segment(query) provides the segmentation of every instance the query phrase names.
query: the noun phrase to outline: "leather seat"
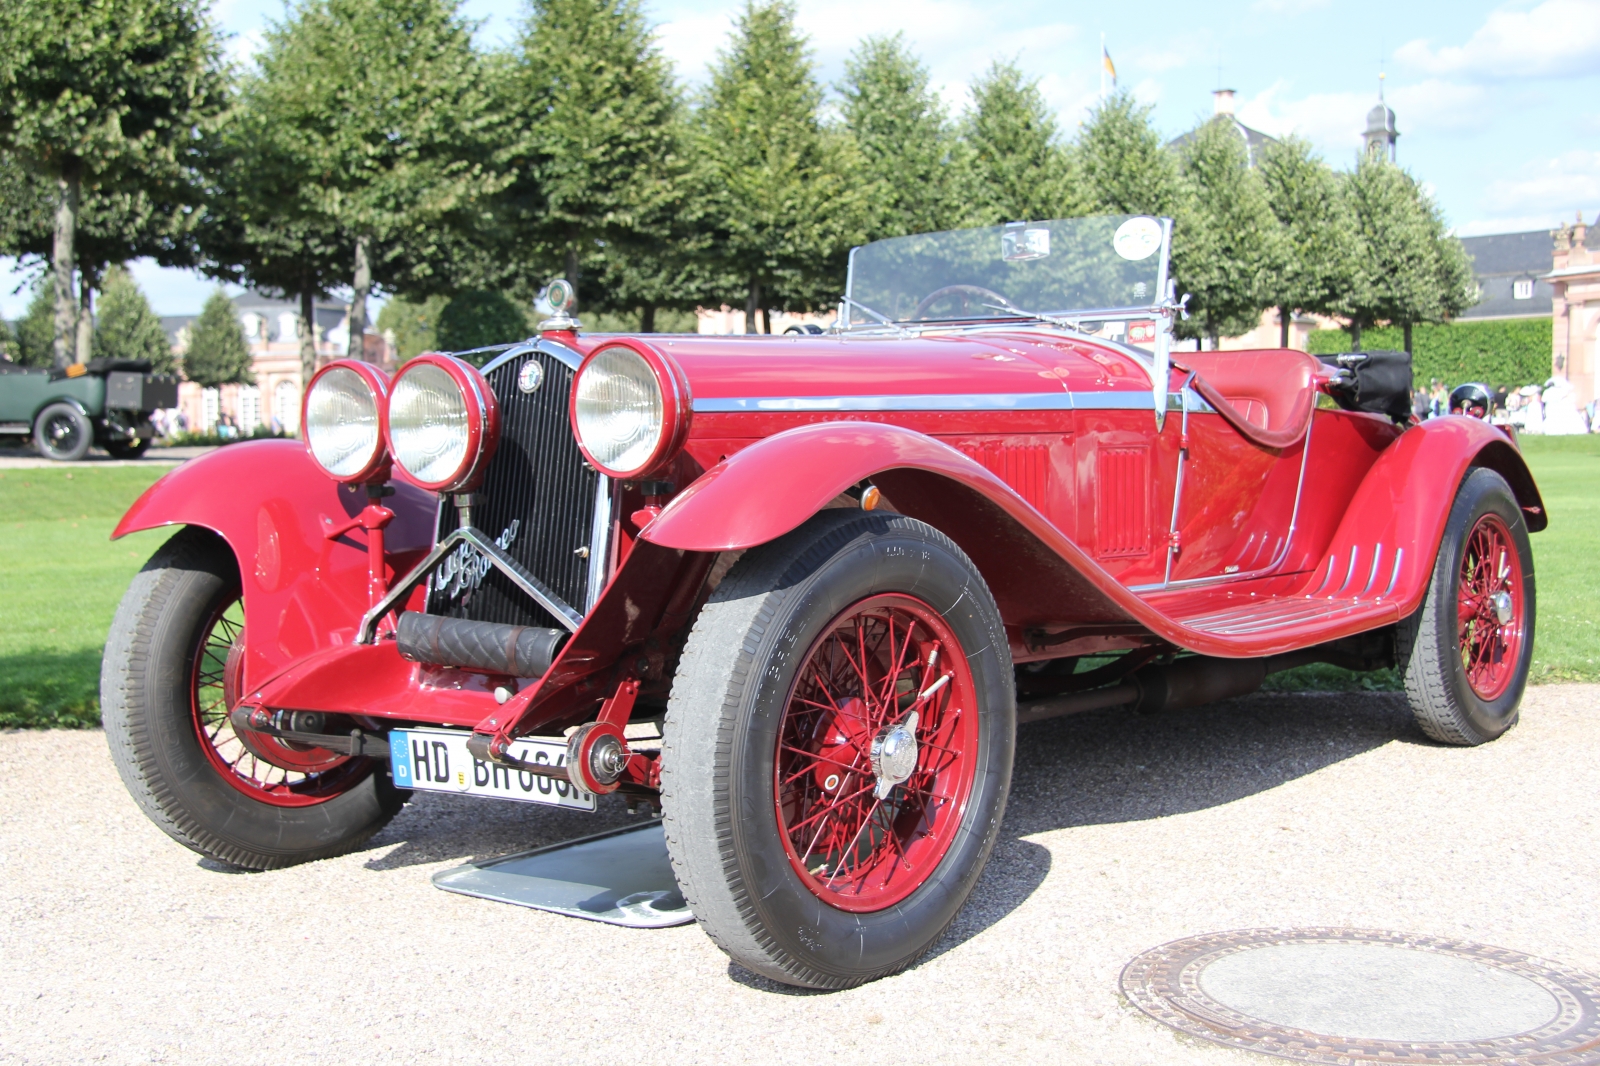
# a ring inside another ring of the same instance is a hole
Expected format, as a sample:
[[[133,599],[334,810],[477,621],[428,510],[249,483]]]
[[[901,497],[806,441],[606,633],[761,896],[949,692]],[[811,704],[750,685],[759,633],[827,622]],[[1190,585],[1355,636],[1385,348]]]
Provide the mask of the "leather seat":
[[[1304,438],[1316,405],[1318,381],[1323,369],[1319,361],[1306,353],[1288,349],[1180,353],[1172,365],[1195,372],[1194,389],[1246,438],[1266,448],[1283,449]]]

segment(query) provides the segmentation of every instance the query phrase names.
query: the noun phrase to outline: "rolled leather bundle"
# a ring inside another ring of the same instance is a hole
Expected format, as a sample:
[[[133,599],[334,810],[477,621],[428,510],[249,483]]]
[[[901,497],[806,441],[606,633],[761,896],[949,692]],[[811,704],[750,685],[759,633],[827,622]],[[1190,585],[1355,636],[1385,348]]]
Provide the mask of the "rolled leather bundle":
[[[408,660],[515,677],[539,677],[547,671],[568,635],[564,630],[520,626],[446,618],[407,610],[400,614],[396,634],[399,653]]]

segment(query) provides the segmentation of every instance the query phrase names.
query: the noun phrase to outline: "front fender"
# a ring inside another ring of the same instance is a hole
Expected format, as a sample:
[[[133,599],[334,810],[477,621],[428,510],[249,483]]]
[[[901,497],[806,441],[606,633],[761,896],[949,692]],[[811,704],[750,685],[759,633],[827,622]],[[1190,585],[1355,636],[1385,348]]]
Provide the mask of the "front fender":
[[[360,486],[339,486],[320,469],[299,441],[267,440],[233,444],[181,465],[160,479],[132,505],[112,534],[113,540],[135,531],[170,525],[193,525],[211,530],[226,542],[239,564],[247,634],[243,684],[256,687],[310,653],[350,642],[368,604],[366,535],[358,529],[330,541],[323,533],[322,515],[340,523],[366,506]],[[386,501],[396,515],[385,531],[386,558],[391,572],[405,572],[433,543],[437,512],[436,497],[398,481],[395,494]]]
[[[1324,584],[1345,583],[1353,594],[1381,593],[1396,604],[1402,618],[1417,610],[1425,594],[1456,491],[1472,466],[1485,466],[1503,475],[1515,494],[1530,531],[1543,530],[1547,524],[1542,499],[1523,458],[1502,432],[1483,421],[1459,415],[1432,419],[1407,430],[1377,458],[1356,492],[1317,572],[1329,576]]]

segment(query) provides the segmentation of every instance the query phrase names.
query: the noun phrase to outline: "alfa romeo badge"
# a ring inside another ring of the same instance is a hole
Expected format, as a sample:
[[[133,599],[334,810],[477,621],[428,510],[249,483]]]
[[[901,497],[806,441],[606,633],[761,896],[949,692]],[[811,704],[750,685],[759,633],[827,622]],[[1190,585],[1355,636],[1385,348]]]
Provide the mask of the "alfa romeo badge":
[[[530,359],[522,365],[518,373],[518,388],[525,393],[532,393],[539,389],[544,379],[542,364],[535,359]]]

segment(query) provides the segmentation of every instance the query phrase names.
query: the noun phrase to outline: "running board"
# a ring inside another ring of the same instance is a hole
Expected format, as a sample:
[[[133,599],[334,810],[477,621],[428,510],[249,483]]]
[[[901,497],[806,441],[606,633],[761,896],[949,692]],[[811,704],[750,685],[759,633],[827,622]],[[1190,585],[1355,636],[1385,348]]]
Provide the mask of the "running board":
[[[444,870],[432,876],[434,885],[445,891],[633,928],[660,928],[694,921],[673,874],[660,819],[653,819],[642,826],[629,826],[550,846]]]

